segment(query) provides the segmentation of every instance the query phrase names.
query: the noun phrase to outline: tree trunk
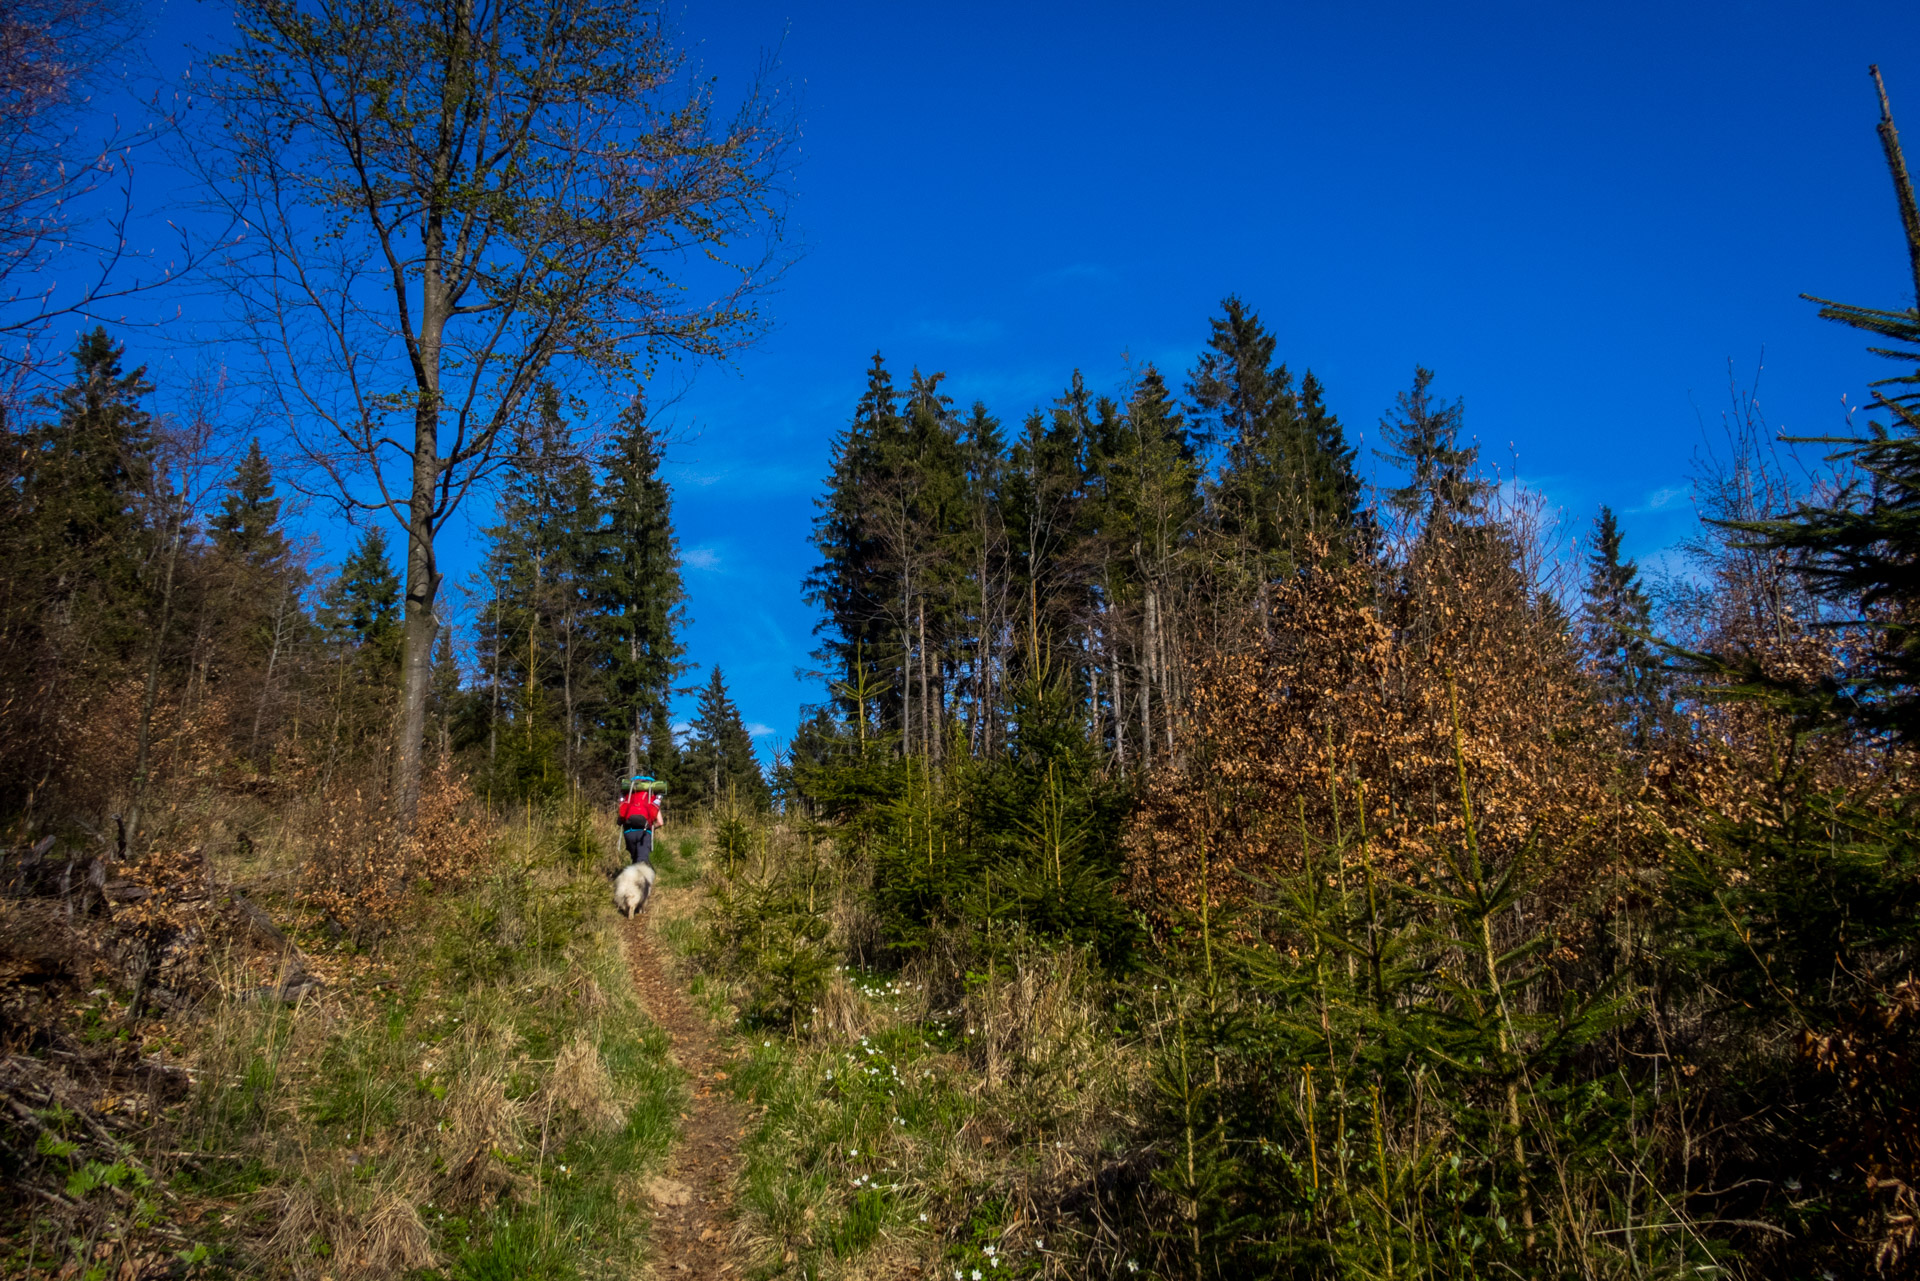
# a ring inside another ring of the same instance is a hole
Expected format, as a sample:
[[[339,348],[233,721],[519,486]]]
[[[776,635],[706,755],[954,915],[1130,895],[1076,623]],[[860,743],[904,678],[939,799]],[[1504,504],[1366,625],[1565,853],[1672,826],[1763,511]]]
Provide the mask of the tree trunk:
[[[250,736],[248,752],[250,758],[256,753],[264,712],[271,696],[274,676],[279,654],[282,646],[284,621],[287,607],[293,593],[289,589],[282,592],[276,611],[273,635],[268,664],[263,680],[260,697],[257,703]]]
[[[1109,671],[1116,760],[1123,774],[1127,766],[1127,716],[1124,705],[1125,689],[1125,676],[1121,660],[1116,609],[1111,616],[1113,623],[1105,637]]]
[[[1158,603],[1158,590],[1149,595],[1153,606],[1153,624],[1154,661],[1158,680],[1160,699],[1162,732],[1170,755],[1174,745],[1174,734],[1172,668],[1168,652],[1167,628]]]
[[[431,654],[439,630],[433,609],[440,583],[433,544],[435,489],[439,471],[437,389],[422,389],[415,415],[412,489],[408,507],[407,572],[401,702],[396,721],[391,782],[393,811],[403,830],[411,830],[417,814],[426,712],[432,680]],[[423,322],[421,372],[431,371],[430,382],[438,384],[438,334]],[[429,275],[426,310],[434,308],[437,282]]]
[[[932,703],[929,696],[928,661],[926,642],[924,598],[919,602],[917,615],[919,647],[918,661],[922,731],[922,756],[931,760],[933,752],[933,728]]]
[[[162,590],[162,606],[159,625],[154,634],[143,693],[141,716],[138,727],[132,801],[126,825],[128,846],[138,839],[143,804],[150,770],[151,730],[157,699],[159,671],[166,636],[170,627],[175,573],[183,533],[177,524],[170,543]]]
[[[396,727],[391,784],[394,814],[404,829],[411,829],[417,814],[427,704],[431,685],[431,653],[439,629],[432,609],[439,585],[432,549],[430,528],[422,533],[417,520],[409,531],[408,583],[406,596],[402,696]]]
[[[573,652],[572,635],[572,614],[570,610],[566,615],[562,630],[565,641],[565,650],[562,667],[564,712],[567,731],[565,762],[565,770],[569,780],[576,779],[576,765],[575,742],[577,733],[571,677]]]
[[[1145,770],[1150,764],[1153,745],[1152,710],[1153,675],[1152,671],[1153,595],[1149,590],[1146,599],[1147,604],[1143,638],[1139,650],[1139,670],[1141,713],[1141,767]]]
[[[494,621],[495,629],[490,676],[491,690],[491,710],[489,722],[489,747],[488,756],[489,778],[493,775],[497,759],[498,731],[501,705],[500,688],[500,661],[503,644],[500,615],[500,586],[497,580],[495,584]]]
[[[644,700],[637,689],[632,714],[633,720],[628,742],[627,767],[626,778],[621,781],[623,792],[628,781],[640,772],[640,747],[644,733]],[[628,643],[630,668],[638,668],[640,647],[638,626],[633,620],[637,606],[630,602],[625,608],[628,619]]]
[[[902,651],[900,666],[901,700],[901,733],[900,750],[903,757],[910,757],[912,753],[913,727],[912,714],[912,649],[910,575],[903,583],[903,613],[901,617],[900,640]]]
[[[1096,752],[1104,750],[1106,737],[1103,710],[1100,700],[1100,678],[1101,666],[1096,660],[1096,638],[1089,636],[1086,643],[1089,681],[1090,718],[1092,729],[1092,739]]]

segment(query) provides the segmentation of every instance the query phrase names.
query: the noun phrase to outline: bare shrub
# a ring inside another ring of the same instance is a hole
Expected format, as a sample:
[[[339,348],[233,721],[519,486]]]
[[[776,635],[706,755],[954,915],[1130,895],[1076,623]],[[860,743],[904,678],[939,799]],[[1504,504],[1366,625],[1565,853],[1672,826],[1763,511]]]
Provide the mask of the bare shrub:
[[[382,798],[355,786],[345,786],[329,797],[303,868],[302,898],[359,937],[375,939],[391,928],[403,914],[410,894],[417,888],[430,889],[458,884],[481,866],[496,834],[463,775],[457,775],[445,759],[423,780],[418,823],[411,827],[396,820]]]

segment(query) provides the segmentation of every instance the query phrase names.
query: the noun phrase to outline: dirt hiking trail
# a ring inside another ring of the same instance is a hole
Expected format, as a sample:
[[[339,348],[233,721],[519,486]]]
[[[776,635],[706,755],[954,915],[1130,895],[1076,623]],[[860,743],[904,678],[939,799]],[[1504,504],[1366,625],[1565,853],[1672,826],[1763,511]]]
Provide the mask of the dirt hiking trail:
[[[705,1017],[688,1003],[652,936],[658,903],[627,924],[624,948],[635,988],[649,1016],[669,1034],[673,1060],[688,1075],[692,1098],[667,1167],[646,1189],[654,1208],[651,1237],[653,1274],[661,1278],[705,1279],[744,1276],[742,1253],[736,1245],[733,1205],[745,1124],[725,1086],[727,1059]]]

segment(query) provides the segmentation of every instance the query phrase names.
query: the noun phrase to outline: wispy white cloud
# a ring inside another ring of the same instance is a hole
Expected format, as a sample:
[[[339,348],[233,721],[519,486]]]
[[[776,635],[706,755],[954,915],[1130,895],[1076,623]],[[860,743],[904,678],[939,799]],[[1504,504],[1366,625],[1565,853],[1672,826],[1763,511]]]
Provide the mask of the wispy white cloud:
[[[704,492],[719,491],[725,502],[758,496],[780,496],[811,492],[818,488],[823,467],[810,460],[804,464],[740,466],[717,464],[711,459],[674,464],[668,468],[670,482],[682,498],[697,499]]]
[[[1116,279],[1116,273],[1107,267],[1098,263],[1079,262],[1065,265],[1039,274],[1034,280],[1035,285],[1049,285],[1073,283],[1105,283]]]
[[[1662,487],[1647,491],[1639,504],[1622,510],[1623,515],[1645,515],[1653,513],[1668,512],[1684,509],[1691,499],[1691,489],[1684,485]]]
[[[718,553],[710,547],[696,547],[683,552],[682,561],[688,568],[709,572],[718,571],[721,562]]]
[[[773,735],[776,731],[771,727],[755,722],[747,723],[746,728],[750,736],[756,738]]]
[[[993,342],[1003,336],[1005,329],[1001,322],[983,318],[965,321],[923,320],[914,325],[914,336],[939,341],[960,344],[981,344]]]

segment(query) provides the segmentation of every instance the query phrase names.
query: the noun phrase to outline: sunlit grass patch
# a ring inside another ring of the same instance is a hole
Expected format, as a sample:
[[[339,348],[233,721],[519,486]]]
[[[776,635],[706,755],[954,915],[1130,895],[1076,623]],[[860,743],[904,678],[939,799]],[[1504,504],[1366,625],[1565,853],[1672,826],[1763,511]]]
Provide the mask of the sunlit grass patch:
[[[682,1075],[670,1062],[666,1037],[645,1015],[632,990],[620,930],[597,869],[581,867],[577,832],[536,825],[507,835],[493,869],[454,894],[422,904],[418,946],[389,941],[368,979],[311,997],[296,1008],[235,1002],[221,1006],[196,1040],[199,1084],[187,1107],[186,1143],[205,1152],[189,1185],[200,1195],[233,1202],[214,1263],[314,1279],[435,1274],[474,1278],[628,1276],[645,1262],[645,1178],[664,1162],[686,1094]]]
[[[1124,1084],[1112,1070],[1093,1070],[1083,1082],[1070,1079],[1076,1060],[1029,1025],[1026,1037],[1001,1025],[1019,1013],[1018,981],[946,1008],[931,1008],[925,982],[910,975],[850,967],[836,972],[812,1017],[795,1036],[743,1027],[728,1084],[754,1121],[742,1146],[745,1165],[740,1202],[761,1275],[836,1278],[907,1275],[1072,1276],[1077,1252],[1060,1236],[1049,1250],[1040,1217],[1048,1188],[1074,1176],[1076,1155],[1105,1124],[1090,1116],[1088,1092],[1124,1093]],[[696,979],[724,1020],[734,1008],[738,984],[720,973]],[[982,1072],[991,1040],[999,1051],[997,1080]],[[1047,1025],[1045,1036],[1065,1036],[1064,1028]]]

